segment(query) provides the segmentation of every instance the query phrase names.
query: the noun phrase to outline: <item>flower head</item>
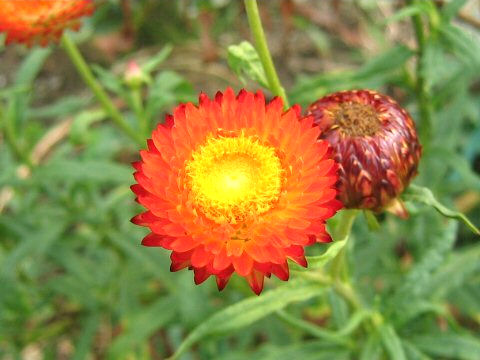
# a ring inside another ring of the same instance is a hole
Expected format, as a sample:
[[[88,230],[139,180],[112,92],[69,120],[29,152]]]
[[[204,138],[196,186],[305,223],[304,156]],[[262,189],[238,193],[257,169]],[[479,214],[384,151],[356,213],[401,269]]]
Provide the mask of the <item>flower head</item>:
[[[6,44],[15,43],[24,43],[29,46],[36,44],[44,46],[53,41],[58,41],[64,30],[69,29],[77,30],[80,26],[79,18],[83,16],[92,14],[94,10],[93,0],[59,0],[55,1],[49,0],[2,0],[0,3],[0,32],[6,32]]]
[[[327,141],[317,141],[321,130],[313,125],[313,118],[300,119],[300,109],[296,105],[284,113],[282,99],[276,98],[267,104],[261,91],[254,94],[243,90],[237,95],[229,88],[223,94],[219,92],[213,100],[201,93],[198,107],[190,103],[176,107],[173,116],[167,116],[165,123],[158,126],[148,141],[148,149],[140,152],[142,160],[134,164],[136,184],[132,186],[138,201],[148,210],[132,219],[135,224],[149,227],[151,233],[144,238],[142,245],[159,246],[171,251],[171,272],[187,267],[194,271],[195,284],[199,284],[212,275],[216,277],[218,288],[223,289],[234,272],[246,278],[254,292],[258,294],[262,291],[264,277],[273,274],[285,281],[289,276],[287,258],[305,266],[304,247],[317,242],[329,242],[330,238],[325,229],[325,221],[342,206],[336,199],[337,165],[331,157],[331,151]]]
[[[352,90],[339,92],[325,96],[312,104],[308,110],[308,115],[313,115],[316,123],[322,130],[321,138],[329,141],[333,146],[336,160],[339,164],[339,197],[346,208],[359,208],[380,211],[386,208],[403,217],[409,216],[397,197],[406,187],[417,173],[417,168],[421,153],[421,146],[418,141],[414,123],[408,113],[389,97],[374,91],[366,90]]]

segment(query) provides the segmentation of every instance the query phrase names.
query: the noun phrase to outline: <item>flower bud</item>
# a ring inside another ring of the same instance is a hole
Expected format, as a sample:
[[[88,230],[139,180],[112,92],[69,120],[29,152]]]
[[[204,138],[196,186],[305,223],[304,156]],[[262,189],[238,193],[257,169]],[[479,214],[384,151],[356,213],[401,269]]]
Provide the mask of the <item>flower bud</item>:
[[[339,164],[339,198],[346,208],[359,208],[379,212],[385,209],[405,218],[409,215],[398,197],[416,175],[422,149],[419,143],[414,123],[409,114],[388,96],[369,90],[354,90],[338,92],[328,95],[314,102],[308,109],[308,115],[314,116],[314,123],[321,128],[321,138],[329,141],[333,148],[336,160]]]
[[[145,84],[149,84],[150,80],[149,76],[142,70],[136,61],[133,60],[128,63],[127,68],[124,75],[124,80],[127,85],[132,88],[138,88]]]

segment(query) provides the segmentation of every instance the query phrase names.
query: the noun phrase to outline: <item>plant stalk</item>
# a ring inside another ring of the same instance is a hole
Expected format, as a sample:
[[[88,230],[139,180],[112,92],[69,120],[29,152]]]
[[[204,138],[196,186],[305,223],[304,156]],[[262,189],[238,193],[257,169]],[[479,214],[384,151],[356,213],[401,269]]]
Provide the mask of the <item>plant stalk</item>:
[[[415,90],[420,112],[420,124],[419,131],[423,146],[427,148],[431,142],[432,134],[432,115],[433,111],[431,103],[431,97],[428,89],[427,88],[426,80],[424,74],[424,64],[422,60],[425,52],[426,42],[426,38],[424,30],[424,26],[422,18],[420,14],[411,15],[417,44],[416,79]],[[407,0],[407,3],[412,4],[416,1],[414,0]]]
[[[348,243],[348,239],[350,235],[353,224],[358,212],[357,210],[346,209],[339,213],[340,218],[338,223],[336,225],[333,233],[334,241],[338,241],[340,240],[347,239],[347,243],[345,245],[336,256],[332,259],[332,263],[330,271],[333,280],[336,281],[342,278],[344,281],[348,280],[348,266],[346,258]]]
[[[244,0],[248,20],[253,39],[254,39],[255,47],[258,53],[268,81],[269,87],[273,94],[282,98],[285,107],[289,108],[289,103],[284,89],[281,84],[278,76],[270,53],[260,17],[258,6],[256,0]]]
[[[84,81],[90,88],[102,106],[104,110],[113,121],[123,132],[140,145],[144,146],[145,140],[142,135],[131,128],[113,103],[101,85],[94,76],[88,65],[84,59],[75,43],[72,40],[66,32],[62,38],[62,45],[73,64]]]
[[[135,113],[137,120],[138,121],[143,135],[148,137],[150,129],[150,125],[147,118],[145,114],[142,97],[142,93],[141,88],[132,88],[130,91],[131,100],[133,109]]]

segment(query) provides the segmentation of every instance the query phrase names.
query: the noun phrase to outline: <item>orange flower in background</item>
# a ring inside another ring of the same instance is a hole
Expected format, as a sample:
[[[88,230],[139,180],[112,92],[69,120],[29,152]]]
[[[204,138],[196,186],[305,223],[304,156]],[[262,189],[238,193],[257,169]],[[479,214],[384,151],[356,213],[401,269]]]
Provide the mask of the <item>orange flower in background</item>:
[[[0,0],[0,32],[6,32],[6,44],[15,43],[23,43],[29,46],[36,44],[45,46],[50,42],[58,40],[66,29],[78,30],[80,26],[79,18],[83,16],[92,14],[94,10],[93,0]]]
[[[398,197],[416,175],[422,149],[418,139],[414,122],[408,113],[396,102],[388,96],[369,90],[351,90],[330,94],[314,102],[308,109],[308,115],[314,116],[315,122],[322,130],[321,138],[329,141],[334,150],[336,160],[339,164],[339,197],[346,208],[356,208],[367,209],[379,212],[386,209],[403,218],[408,217],[408,213]]]
[[[325,221],[342,206],[336,199],[337,165],[332,159],[329,144],[325,141],[317,141],[321,130],[313,125],[313,118],[309,117],[300,120],[300,108],[296,105],[284,113],[282,99],[276,98],[266,105],[263,92],[251,93],[243,90],[236,96],[230,87],[224,94],[218,92],[214,100],[201,93],[198,106],[189,103],[176,107],[173,116],[167,116],[165,123],[158,126],[148,141],[148,149],[140,152],[142,160],[134,163],[136,184],[132,186],[138,201],[148,210],[132,219],[135,224],[148,227],[152,231],[142,240],[144,246],[159,246],[171,251],[171,272],[186,268],[193,270],[195,283],[200,284],[211,275],[215,275],[219,290],[223,289],[234,272],[246,278],[253,291],[258,294],[262,291],[264,277],[273,274],[283,280],[289,280],[288,258],[303,266],[308,266],[304,254],[304,247],[315,243],[332,241],[325,228]]]

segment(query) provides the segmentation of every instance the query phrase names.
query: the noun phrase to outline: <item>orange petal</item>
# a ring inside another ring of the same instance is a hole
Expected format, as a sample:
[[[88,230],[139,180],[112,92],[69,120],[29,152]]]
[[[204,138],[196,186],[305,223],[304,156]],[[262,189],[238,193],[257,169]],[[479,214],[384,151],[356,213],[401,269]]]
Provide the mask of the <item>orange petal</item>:
[[[232,262],[236,272],[240,275],[242,276],[246,276],[251,272],[253,265],[253,260],[248,254],[244,253],[241,256],[232,258]]]
[[[198,285],[204,282],[211,274],[208,273],[205,268],[194,268],[194,281],[196,285]]]
[[[199,246],[193,251],[191,259],[192,266],[199,268],[204,267],[204,266],[211,261],[212,255],[204,250],[203,246]]]
[[[255,270],[254,270],[246,277],[249,284],[251,288],[256,295],[260,295],[263,289],[264,279],[264,274]]]
[[[232,262],[230,257],[227,256],[226,251],[225,249],[222,249],[220,253],[214,257],[213,264],[213,268],[216,270],[223,270],[229,266],[230,266]]]
[[[281,280],[286,281],[289,279],[289,270],[287,262],[286,262],[282,264],[272,264],[271,268],[271,272]]]
[[[183,236],[185,237],[180,237],[175,240],[171,245],[171,246],[174,251],[181,252],[185,252],[191,250],[197,246],[198,244],[192,237],[188,236]]]
[[[226,244],[226,248],[227,256],[233,256],[237,257],[241,255],[244,249],[244,247],[245,241],[241,240],[228,240]]]

